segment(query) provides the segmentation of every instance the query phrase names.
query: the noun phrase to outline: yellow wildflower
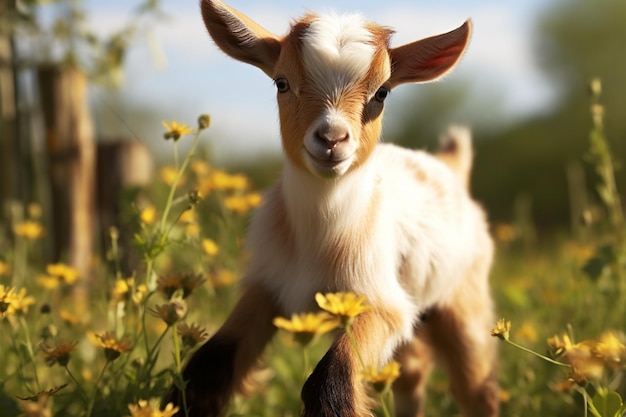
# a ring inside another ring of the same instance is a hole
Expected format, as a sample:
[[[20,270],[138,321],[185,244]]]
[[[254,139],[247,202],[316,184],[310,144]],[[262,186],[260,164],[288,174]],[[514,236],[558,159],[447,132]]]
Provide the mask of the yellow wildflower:
[[[303,346],[307,345],[317,336],[328,332],[339,326],[339,320],[326,312],[318,312],[312,313],[293,314],[290,319],[279,317],[273,318],[273,324],[279,328],[290,332],[294,334],[294,340]]]
[[[173,121],[170,123],[163,121],[162,123],[163,127],[167,130],[164,134],[164,139],[172,139],[175,141],[177,141],[183,136],[194,132],[194,130],[185,124],[180,123],[176,121]]]
[[[69,362],[73,349],[77,346],[78,342],[75,341],[73,342],[59,344],[54,347],[51,347],[45,344],[40,344],[40,350],[42,351],[45,360],[49,367],[57,363],[64,368]]]
[[[0,262],[0,276],[9,276],[11,273],[11,266],[8,264],[1,261]]]
[[[129,339],[125,338],[118,339],[113,331],[108,331],[106,332],[93,334],[94,338],[93,343],[97,346],[103,348],[106,360],[108,361],[112,361],[118,358],[123,353],[129,353],[132,349],[132,343]]]
[[[601,378],[604,372],[604,360],[593,352],[594,344],[592,341],[584,341],[574,345],[565,351],[564,357],[571,366],[571,377],[575,379],[578,382],[589,380],[597,380]]]
[[[244,195],[236,195],[228,197],[224,199],[224,206],[228,209],[237,213],[242,214],[247,212],[259,205],[262,199],[260,194],[256,193],[249,193]]]
[[[168,326],[170,326],[184,319],[187,313],[188,309],[187,304],[184,300],[180,299],[171,299],[168,303],[161,305],[156,305],[154,309],[148,310],[151,314],[162,319]]]
[[[159,170],[158,175],[162,182],[169,186],[173,184],[175,179],[178,174],[177,170],[171,166],[164,166]],[[178,184],[183,184],[183,178],[181,177]]]
[[[159,409],[158,405],[152,406],[145,400],[139,400],[137,404],[129,404],[128,407],[131,414],[125,417],[173,417],[179,411],[179,407],[175,406],[171,403],[167,404],[163,410]]]
[[[315,300],[320,308],[336,316],[340,319],[343,326],[349,325],[356,316],[366,311],[370,308],[366,303],[365,296],[359,296],[351,292],[341,292],[337,293],[330,293],[326,294],[318,293],[315,296]]]
[[[179,223],[183,223],[183,224],[187,223],[191,223],[195,222],[197,217],[196,212],[193,208],[186,210],[179,216],[178,221]]]
[[[538,337],[537,332],[533,326],[529,322],[524,322],[515,333],[517,338],[524,339],[530,342],[536,342]]]
[[[568,335],[564,334],[562,339],[557,335],[552,337],[547,340],[548,345],[550,348],[553,356],[557,357],[563,354],[569,349],[571,349],[573,345]]]
[[[75,268],[63,263],[47,264],[46,271],[48,274],[61,280],[68,285],[72,285],[78,280],[79,276],[78,272]]]
[[[209,276],[209,282],[213,288],[222,287],[226,287],[232,285],[235,281],[236,276],[234,272],[230,270],[226,269],[216,269],[218,270],[213,270]]]
[[[61,320],[65,323],[70,326],[74,326],[79,324],[81,320],[78,316],[64,309],[61,309],[59,313]]]
[[[127,300],[129,296],[130,292],[129,280],[125,279],[116,279],[113,287],[111,290],[111,299],[115,302],[121,302]]]
[[[26,296],[27,291],[26,288],[21,288],[19,292],[15,292],[15,288],[11,287],[6,287],[0,284],[0,316],[3,317],[27,313],[29,307],[35,303],[34,297]]]
[[[19,223],[14,226],[13,230],[15,235],[29,239],[34,240],[43,237],[44,233],[44,228],[40,223],[33,221],[28,220]]]
[[[219,247],[214,240],[208,238],[202,240],[201,244],[204,251],[208,256],[214,256],[218,254],[219,252]]]
[[[491,335],[497,337],[502,340],[509,340],[509,336],[511,325],[511,321],[506,321],[503,317],[496,322],[496,327],[491,330]]]
[[[142,223],[149,225],[153,224],[156,218],[156,208],[151,205],[141,210],[140,215],[140,219]]]
[[[205,161],[201,160],[195,160],[191,162],[190,167],[191,172],[192,172],[198,177],[203,177],[209,175],[211,168],[209,164]]]
[[[607,365],[615,368],[620,366],[620,365],[626,357],[626,346],[624,343],[624,335],[613,331],[607,331],[598,338],[593,349],[594,353],[605,361]]]
[[[381,393],[387,390],[391,385],[400,375],[400,365],[397,361],[392,361],[379,370],[373,366],[368,367],[364,372],[362,376],[363,380],[371,384],[376,392]]]
[[[209,336],[205,329],[201,328],[195,324],[189,325],[183,322],[177,325],[177,332],[181,339],[184,346],[188,348],[192,348],[203,341]]]
[[[38,275],[36,278],[36,283],[42,288],[46,290],[50,290],[57,289],[60,285],[60,280],[56,277],[51,276],[41,274],[43,275]]]

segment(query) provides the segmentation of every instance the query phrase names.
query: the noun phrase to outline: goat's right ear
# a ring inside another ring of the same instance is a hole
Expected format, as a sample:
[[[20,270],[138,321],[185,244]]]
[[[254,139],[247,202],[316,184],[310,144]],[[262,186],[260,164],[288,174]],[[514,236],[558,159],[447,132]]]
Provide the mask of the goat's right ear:
[[[262,70],[270,77],[274,77],[274,68],[279,56],[281,48],[280,39],[243,14],[217,0],[201,0],[201,11],[205,25],[214,41],[225,53],[236,59],[256,66]]]

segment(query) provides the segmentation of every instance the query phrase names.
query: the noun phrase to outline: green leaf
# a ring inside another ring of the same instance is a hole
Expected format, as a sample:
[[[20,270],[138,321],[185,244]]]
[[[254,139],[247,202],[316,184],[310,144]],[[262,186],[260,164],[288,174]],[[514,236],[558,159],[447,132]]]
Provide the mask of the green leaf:
[[[608,391],[600,390],[593,396],[593,404],[598,412],[602,417],[620,417],[623,404],[621,396],[617,393],[613,391]]]

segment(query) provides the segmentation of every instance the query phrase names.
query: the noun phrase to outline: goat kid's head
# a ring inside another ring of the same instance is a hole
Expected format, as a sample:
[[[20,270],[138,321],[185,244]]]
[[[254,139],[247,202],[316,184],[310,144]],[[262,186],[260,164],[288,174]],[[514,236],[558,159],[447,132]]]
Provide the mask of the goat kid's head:
[[[201,0],[201,6],[204,22],[215,43],[226,53],[234,58],[258,67],[274,80],[277,90],[282,139],[285,152],[292,163],[318,177],[331,178],[340,176],[363,163],[371,153],[380,135],[384,101],[390,90],[399,84],[430,81],[440,77],[455,66],[467,45],[471,30],[470,20],[448,33],[424,39],[395,48],[389,46],[392,30],[366,21],[357,14],[319,16],[314,14],[308,14],[293,23],[290,32],[284,37],[275,36],[241,13],[217,0]]]

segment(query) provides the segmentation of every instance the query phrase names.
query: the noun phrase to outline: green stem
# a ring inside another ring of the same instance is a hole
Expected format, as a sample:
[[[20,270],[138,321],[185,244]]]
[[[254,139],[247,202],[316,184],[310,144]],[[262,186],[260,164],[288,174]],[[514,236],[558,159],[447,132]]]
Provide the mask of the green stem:
[[[184,385],[184,381],[182,373],[182,361],[181,356],[180,340],[177,332],[175,330],[173,333],[173,337],[176,368],[176,373]],[[189,417],[187,404],[186,397],[186,390],[184,387],[180,390],[182,398],[182,405],[185,415],[185,417]]]
[[[365,368],[365,364],[362,357],[357,345],[354,337],[351,330],[351,326],[350,325],[346,325],[345,329],[351,343],[356,353],[362,370],[366,369]]]
[[[383,391],[380,396],[381,402],[381,406],[383,413],[384,417],[391,417],[391,414],[387,405],[386,396],[388,389],[384,391]]]
[[[567,367],[571,368],[571,366],[572,365],[561,362],[552,359],[546,356],[540,354],[532,350],[506,339],[503,339],[505,342],[515,347],[542,359],[553,364],[565,367]]]
[[[28,355],[33,368],[33,373],[35,381],[38,391],[42,389],[41,388],[38,376],[37,367],[35,361],[34,352],[29,332],[28,324],[22,315],[19,315],[19,321],[23,331],[25,339]]]
[[[90,396],[89,403],[86,415],[86,417],[91,417],[95,403],[96,398],[98,390],[98,386],[101,381],[106,370],[111,362],[107,360],[100,373],[93,388],[92,392]]]
[[[191,147],[178,171],[177,169],[176,175],[172,183],[161,220],[160,227],[159,231],[163,232],[165,230],[165,226],[172,204],[177,187],[182,175],[190,161],[193,155],[198,143],[200,136],[200,129],[195,134]],[[176,149],[176,146],[173,148]]]
[[[88,395],[74,376],[72,372],[69,369],[68,365],[65,365],[64,367],[67,373],[70,378],[74,383],[78,389],[81,395],[85,401],[89,401],[89,399]]]

